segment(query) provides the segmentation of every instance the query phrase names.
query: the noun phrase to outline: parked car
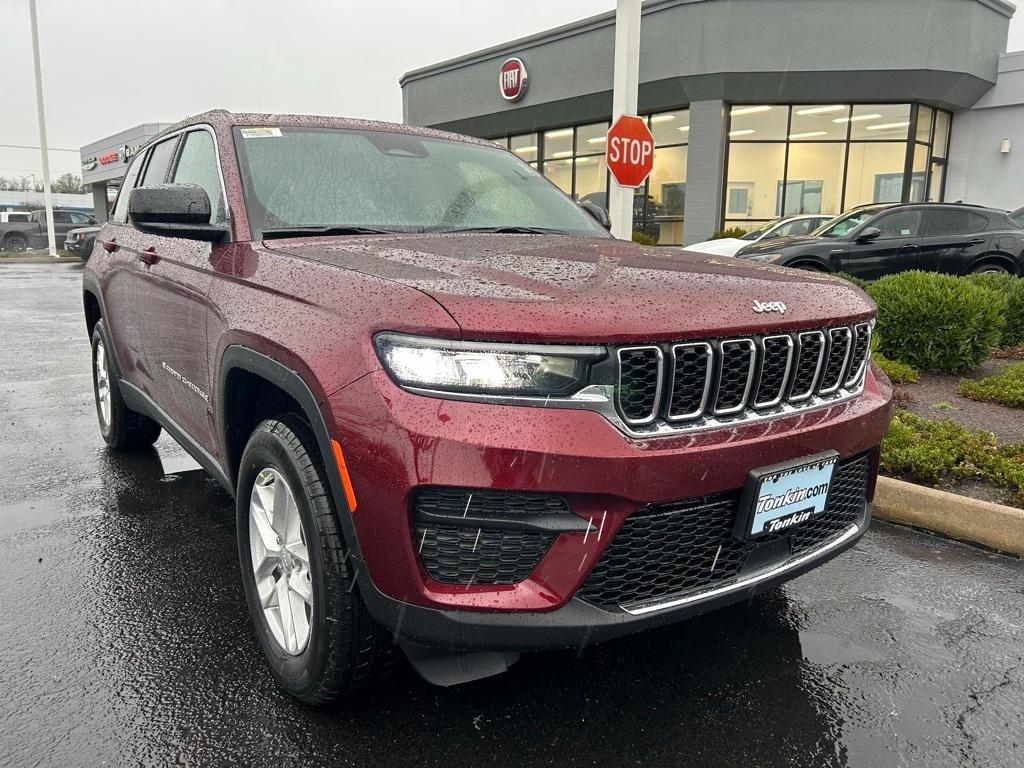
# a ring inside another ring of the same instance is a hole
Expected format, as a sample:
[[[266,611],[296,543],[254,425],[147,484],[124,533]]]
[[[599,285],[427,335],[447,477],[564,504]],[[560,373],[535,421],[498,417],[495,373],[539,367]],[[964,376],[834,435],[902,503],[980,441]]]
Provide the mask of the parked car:
[[[1020,227],[1024,228],[1024,206],[1010,213],[1009,216],[1013,222],[1014,222]]]
[[[715,255],[734,256],[742,248],[751,244],[780,238],[807,235],[832,219],[830,215],[808,214],[788,217],[779,219],[752,230],[741,237],[732,237],[713,239],[686,246],[687,250]]]
[[[26,222],[31,220],[31,214],[27,211],[0,211],[0,224],[5,224],[11,222]]]
[[[98,224],[93,226],[77,228],[68,231],[66,239],[63,245],[64,250],[79,256],[84,259],[88,258],[93,249],[96,234],[100,231],[101,227]]]
[[[133,160],[83,277],[85,317],[92,344],[93,385],[101,436],[113,450],[144,449],[165,429],[235,497],[242,583],[256,634],[279,685],[302,701],[321,702],[368,684],[392,665],[398,647],[427,680],[452,685],[503,671],[525,650],[577,647],[678,620],[756,595],[825,562],[856,543],[868,526],[881,440],[889,420],[891,386],[868,362],[874,305],[848,282],[613,240],[597,221],[515,155],[486,141],[398,125],[329,118],[215,113],[194,117],[156,136]],[[204,564],[181,562],[182,572],[201,581]]]
[[[46,217],[45,210],[36,210],[31,212],[29,220],[22,222],[10,222],[6,224],[0,224],[0,250],[15,252],[22,252],[30,248],[45,248],[48,244]],[[55,242],[60,243],[64,241],[69,230],[85,225],[94,225],[98,222],[92,217],[76,211],[53,210]]]
[[[1004,211],[962,204],[919,203],[915,204],[874,204],[854,209],[804,238],[787,238],[746,246],[736,254],[740,258],[817,271],[840,271],[865,279],[874,279],[890,273],[913,269],[959,274],[978,272],[1001,272],[1024,275],[1024,232]]]

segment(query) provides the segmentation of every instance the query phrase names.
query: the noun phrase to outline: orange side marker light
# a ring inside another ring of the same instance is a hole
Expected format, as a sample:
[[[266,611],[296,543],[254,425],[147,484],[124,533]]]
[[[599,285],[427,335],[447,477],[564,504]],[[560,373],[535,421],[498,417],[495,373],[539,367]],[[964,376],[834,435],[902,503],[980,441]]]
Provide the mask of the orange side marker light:
[[[342,450],[338,442],[332,439],[331,441],[333,450],[343,487],[347,503],[350,511],[355,511],[357,505],[357,501]]]

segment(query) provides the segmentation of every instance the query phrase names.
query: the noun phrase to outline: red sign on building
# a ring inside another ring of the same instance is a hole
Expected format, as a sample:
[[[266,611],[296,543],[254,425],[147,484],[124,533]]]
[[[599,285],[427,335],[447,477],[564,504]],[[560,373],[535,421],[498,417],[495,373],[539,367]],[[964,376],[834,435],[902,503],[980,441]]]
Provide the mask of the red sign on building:
[[[608,131],[606,139],[608,169],[620,187],[638,187],[642,185],[653,168],[654,139],[644,119],[633,115],[622,115]]]
[[[514,57],[505,61],[500,69],[499,82],[499,92],[504,99],[511,102],[517,101],[522,98],[526,91],[528,82],[528,75],[525,65],[521,59]]]

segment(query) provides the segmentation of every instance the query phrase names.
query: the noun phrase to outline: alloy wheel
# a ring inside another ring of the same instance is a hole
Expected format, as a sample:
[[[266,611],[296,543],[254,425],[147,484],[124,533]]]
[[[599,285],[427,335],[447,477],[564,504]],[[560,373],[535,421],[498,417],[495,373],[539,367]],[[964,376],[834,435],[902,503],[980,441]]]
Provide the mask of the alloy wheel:
[[[249,528],[251,563],[261,608],[272,635],[282,650],[292,655],[302,654],[309,642],[313,614],[312,577],[305,533],[294,495],[283,475],[276,469],[268,467],[261,470],[257,476],[250,497]]]
[[[104,342],[100,339],[96,344],[94,352],[96,396],[101,420],[104,432],[109,428],[111,415],[111,384]]]

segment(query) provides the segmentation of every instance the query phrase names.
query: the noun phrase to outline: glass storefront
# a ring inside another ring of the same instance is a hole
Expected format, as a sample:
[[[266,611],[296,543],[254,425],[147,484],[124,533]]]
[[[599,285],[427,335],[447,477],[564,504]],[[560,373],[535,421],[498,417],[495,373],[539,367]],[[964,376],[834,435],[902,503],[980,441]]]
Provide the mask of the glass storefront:
[[[859,205],[876,202],[939,201],[943,198],[951,114],[918,104],[827,104],[823,105],[733,105],[729,113],[726,177],[722,216],[726,228],[752,229],[776,218],[799,214],[838,214]],[[537,168],[574,199],[607,207],[610,180],[605,158],[606,121],[494,139]],[[690,112],[684,109],[645,116],[656,142],[653,173],[634,197],[634,230],[663,245],[683,243]]]
[[[900,104],[836,104],[832,105],[735,105],[730,110],[724,215],[725,228],[737,227],[749,230],[775,218],[799,214],[838,214],[857,206],[877,202],[941,200],[945,173],[950,114],[924,105]]]
[[[594,203],[607,208],[610,179],[605,158],[605,138],[610,123],[600,122],[496,139],[496,143],[510,149],[543,173],[549,179],[577,201]],[[688,111],[682,110],[650,115],[646,118],[656,142],[654,169],[645,186],[637,189],[634,196],[634,231],[642,233],[659,244],[682,244],[687,156]]]

